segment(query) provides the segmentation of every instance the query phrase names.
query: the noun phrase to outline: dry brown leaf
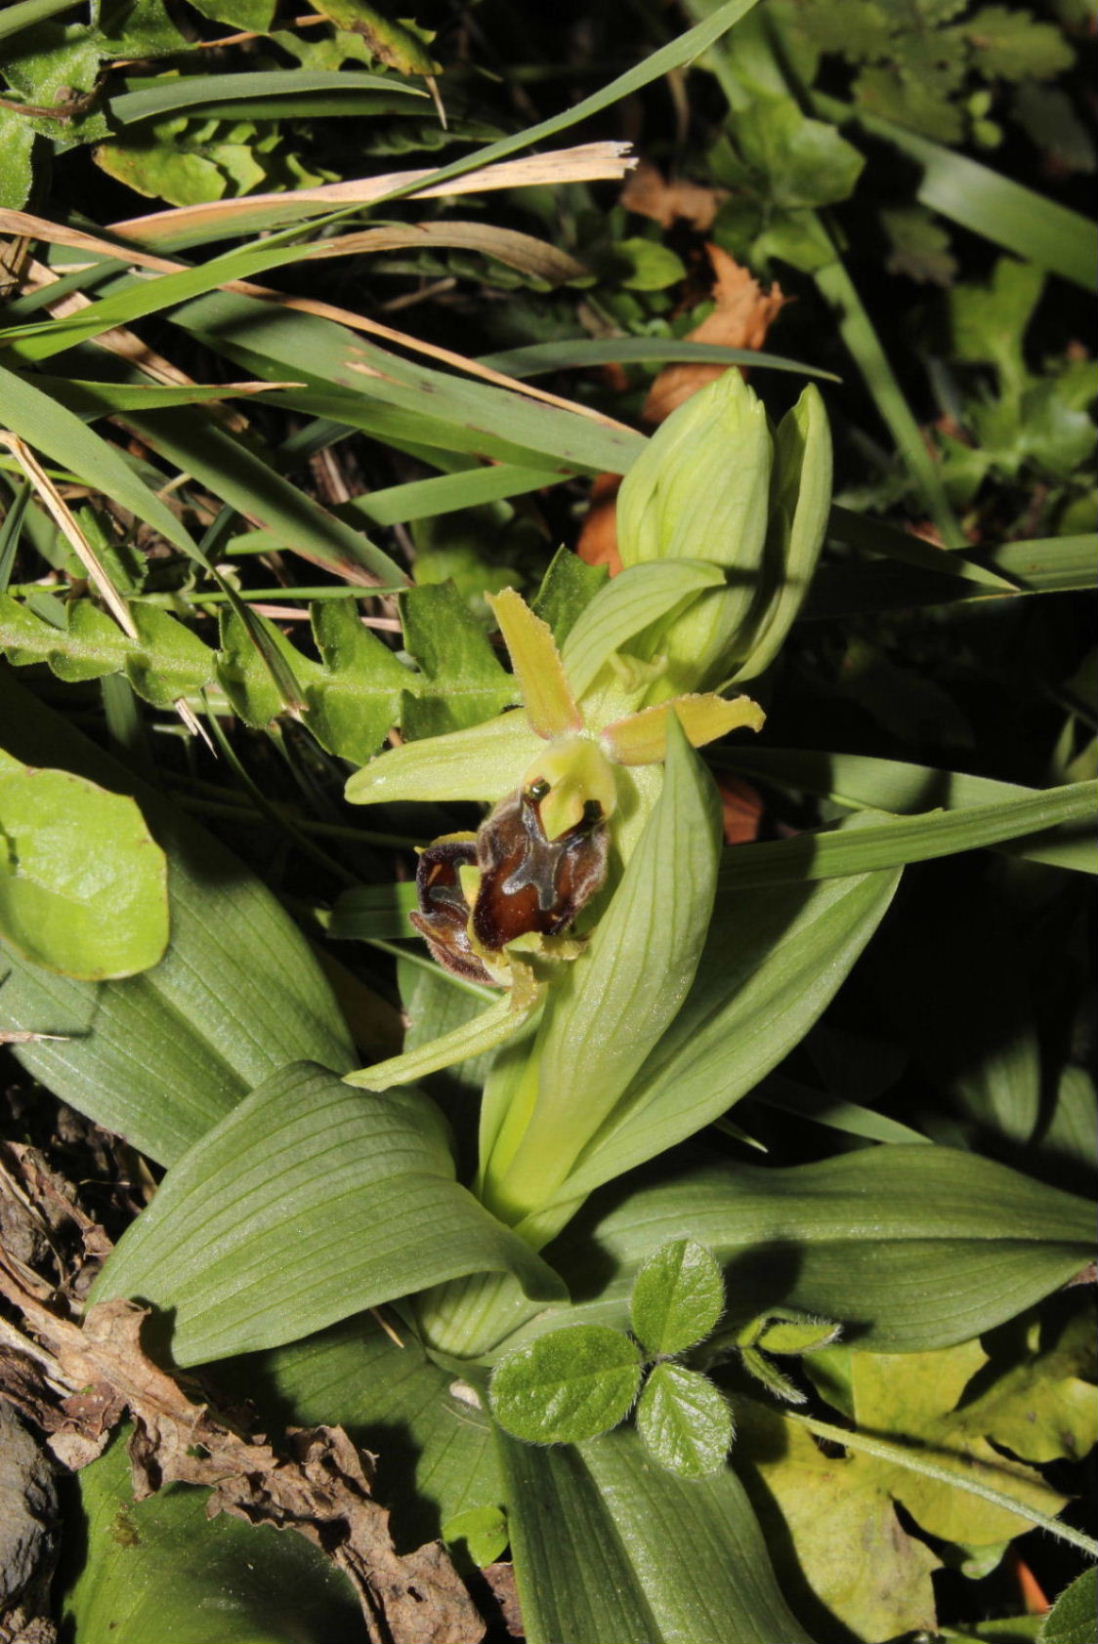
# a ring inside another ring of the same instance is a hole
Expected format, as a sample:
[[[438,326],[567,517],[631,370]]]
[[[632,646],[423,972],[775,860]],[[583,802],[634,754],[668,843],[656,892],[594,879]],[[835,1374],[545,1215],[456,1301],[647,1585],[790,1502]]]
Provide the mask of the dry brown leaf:
[[[333,183],[286,193],[265,193],[171,209],[111,224],[111,231],[149,245],[202,231],[216,221],[232,222],[232,233],[245,233],[253,219],[259,229],[271,228],[270,207],[280,208],[278,222],[287,222],[381,199],[400,188],[416,198],[445,197],[491,190],[621,178],[635,165],[627,143],[604,140],[487,165],[439,184],[430,184],[436,168],[412,170]]]
[[[404,1557],[396,1552],[389,1530],[389,1512],[372,1497],[372,1458],[358,1450],[342,1428],[326,1427],[288,1431],[280,1448],[248,1430],[242,1413],[214,1408],[191,1378],[174,1378],[147,1356],[140,1338],[149,1311],[121,1298],[90,1309],[82,1326],[53,1312],[0,1249],[0,1292],[23,1316],[29,1336],[6,1327],[6,1351],[0,1353],[0,1386],[11,1384],[19,1399],[51,1433],[50,1448],[72,1465],[82,1465],[99,1453],[111,1429],[128,1413],[135,1426],[129,1452],[138,1500],[175,1481],[210,1489],[209,1511],[297,1532],[323,1550],[347,1575],[358,1593],[370,1640],[377,1644],[479,1644],[485,1625],[442,1545],[433,1542]]]
[[[622,568],[616,533],[616,498],[620,483],[620,476],[605,473],[598,475],[592,487],[590,508],[585,518],[577,546],[577,552],[580,558],[591,566],[607,564],[611,576],[617,575]]]
[[[749,782],[723,772],[716,778],[721,800],[724,837],[727,844],[732,845],[756,842],[759,838],[765,810],[764,800],[756,788]]]
[[[788,299],[777,284],[765,292],[748,270],[715,244],[706,245],[714,275],[713,295],[716,305],[711,314],[687,335],[689,341],[757,351],[764,346],[768,331]],[[685,363],[668,366],[656,378],[641,414],[646,422],[658,424],[693,394],[723,374],[727,366]]]
[[[627,180],[620,196],[620,203],[632,212],[649,217],[668,229],[677,221],[684,221],[699,232],[710,230],[720,205],[728,196],[728,191],[704,186],[684,180],[666,180],[658,167],[642,161]]]

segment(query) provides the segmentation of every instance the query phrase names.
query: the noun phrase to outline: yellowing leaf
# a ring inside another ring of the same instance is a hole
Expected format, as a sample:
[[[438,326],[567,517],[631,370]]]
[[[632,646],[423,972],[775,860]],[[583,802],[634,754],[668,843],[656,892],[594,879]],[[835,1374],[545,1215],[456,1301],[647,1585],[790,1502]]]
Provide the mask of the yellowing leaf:
[[[968,1410],[957,1409],[971,1380],[989,1361],[978,1341],[934,1352],[897,1355],[851,1354],[851,1366],[855,1416],[859,1427],[876,1435],[917,1445],[919,1458],[949,1469],[964,1479],[974,1479],[1052,1516],[1060,1510],[1066,1499],[1049,1488],[1031,1468],[1005,1457],[968,1419]],[[951,1485],[887,1462],[878,1461],[883,1486],[910,1512],[923,1530],[946,1541],[970,1547],[995,1546],[1025,1532],[1030,1521]]]

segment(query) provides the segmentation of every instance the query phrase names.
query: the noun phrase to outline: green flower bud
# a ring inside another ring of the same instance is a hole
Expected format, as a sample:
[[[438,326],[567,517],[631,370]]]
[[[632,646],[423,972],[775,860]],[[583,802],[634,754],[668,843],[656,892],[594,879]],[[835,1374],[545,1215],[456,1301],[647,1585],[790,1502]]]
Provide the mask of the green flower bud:
[[[618,537],[625,566],[656,558],[685,558],[713,563],[725,570],[725,585],[701,592],[687,609],[650,629],[644,654],[666,657],[666,670],[647,696],[650,702],[758,675],[773,660],[804,597],[820,551],[830,505],[831,451],[826,415],[818,391],[809,386],[772,436],[762,404],[737,371],[730,371],[679,407],[659,430],[623,482],[618,503]]]
[[[618,539],[624,566],[652,559],[685,557],[709,561],[726,568],[726,586],[702,593],[685,612],[653,634],[652,645],[668,658],[668,671],[653,696],[663,698],[713,685],[726,675],[729,652],[759,601],[772,460],[772,440],[764,407],[737,371],[729,371],[679,407],[660,428],[623,482],[618,501]]]

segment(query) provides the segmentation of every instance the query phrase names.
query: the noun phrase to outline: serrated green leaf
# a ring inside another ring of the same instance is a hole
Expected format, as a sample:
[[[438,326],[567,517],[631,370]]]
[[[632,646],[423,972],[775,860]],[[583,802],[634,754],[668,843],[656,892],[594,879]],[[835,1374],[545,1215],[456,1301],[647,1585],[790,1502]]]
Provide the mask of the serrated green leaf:
[[[358,1644],[363,1635],[361,1610],[349,1584],[328,1558],[296,1533],[282,1533],[223,1514],[212,1521],[208,1515],[209,1491],[174,1485],[135,1504],[126,1444],[119,1435],[106,1453],[78,1475],[85,1540],[84,1557],[64,1597],[65,1616],[83,1639],[111,1639],[113,1644],[149,1644],[149,1639],[175,1637],[193,1644]]]
[[[173,1356],[184,1365],[289,1342],[359,1311],[468,1273],[514,1272],[529,1293],[555,1299],[561,1291],[556,1276],[455,1181],[444,1121],[435,1106],[417,1091],[400,1091],[378,1097],[356,1091],[322,1068],[299,1062],[264,1083],[200,1140],[163,1180],[153,1205],[126,1231],[97,1282],[96,1299],[135,1294],[174,1314]]]
[[[158,708],[167,708],[180,698],[195,695],[214,678],[214,653],[186,627],[156,607],[134,602],[128,609],[139,636],[135,639],[124,633],[111,618],[88,599],[75,600],[64,607],[65,626],[59,629],[30,610],[24,603],[0,594],[0,648],[17,667],[45,660],[58,678],[70,682],[99,678],[123,671],[138,694]]]
[[[1063,31],[1054,23],[1035,20],[1030,12],[1001,5],[986,5],[966,19],[963,27],[975,55],[978,69],[985,75],[1014,81],[1051,78],[1072,66],[1075,54]]]
[[[398,662],[392,651],[363,625],[351,601],[318,601],[312,608],[313,630],[327,675],[306,683],[307,724],[324,746],[337,755],[361,763],[374,754],[398,719],[402,692],[409,688],[409,671]]]
[[[1092,1566],[1075,1579],[1058,1597],[1042,1623],[1037,1644],[1089,1644],[1093,1636],[1095,1611],[1098,1606],[1098,1568]]]
[[[680,1239],[663,1246],[639,1269],[630,1305],[633,1331],[651,1356],[677,1354],[706,1338],[716,1327],[724,1307],[724,1282],[720,1267],[710,1251],[693,1239]]]
[[[406,647],[417,662],[427,691],[415,685],[406,703],[401,724],[407,738],[412,741],[474,726],[495,716],[518,699],[516,681],[500,664],[485,633],[451,583],[411,589],[403,598],[402,611]]]
[[[531,604],[535,614],[548,623],[558,647],[562,649],[577,621],[592,599],[607,582],[608,572],[605,566],[589,566],[569,549],[563,547],[558,550],[545,573],[537,594]]]
[[[28,960],[64,975],[91,981],[131,976],[153,967],[162,957],[169,938],[166,861],[134,801],[66,771],[26,767],[0,753],[0,934]]]
[[[644,1444],[659,1465],[686,1479],[701,1479],[720,1471],[733,1438],[732,1412],[723,1396],[705,1375],[676,1364],[662,1362],[651,1371],[637,1406],[637,1427]]]
[[[593,1325],[578,1325],[551,1332],[500,1361],[493,1372],[490,1392],[492,1412],[499,1423],[511,1435],[532,1444],[577,1443],[608,1431],[624,1419],[633,1404],[641,1378],[640,1355],[634,1343],[620,1332]]]

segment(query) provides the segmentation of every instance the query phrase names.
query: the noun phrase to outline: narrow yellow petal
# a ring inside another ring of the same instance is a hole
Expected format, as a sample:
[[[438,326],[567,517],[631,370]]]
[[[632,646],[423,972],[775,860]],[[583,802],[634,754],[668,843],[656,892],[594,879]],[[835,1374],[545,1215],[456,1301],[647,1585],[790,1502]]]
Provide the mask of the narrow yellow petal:
[[[506,589],[499,594],[487,596],[506,643],[521,690],[527,720],[539,736],[548,739],[579,730],[584,722],[567,681],[558,649],[549,626],[534,614],[516,590]]]
[[[745,696],[727,700],[714,693],[681,696],[610,725],[601,732],[601,741],[613,760],[623,765],[638,765],[658,762],[666,758],[668,713],[674,710],[689,742],[697,748],[735,729],[745,727],[756,731],[762,728],[766,715],[756,702]]]

